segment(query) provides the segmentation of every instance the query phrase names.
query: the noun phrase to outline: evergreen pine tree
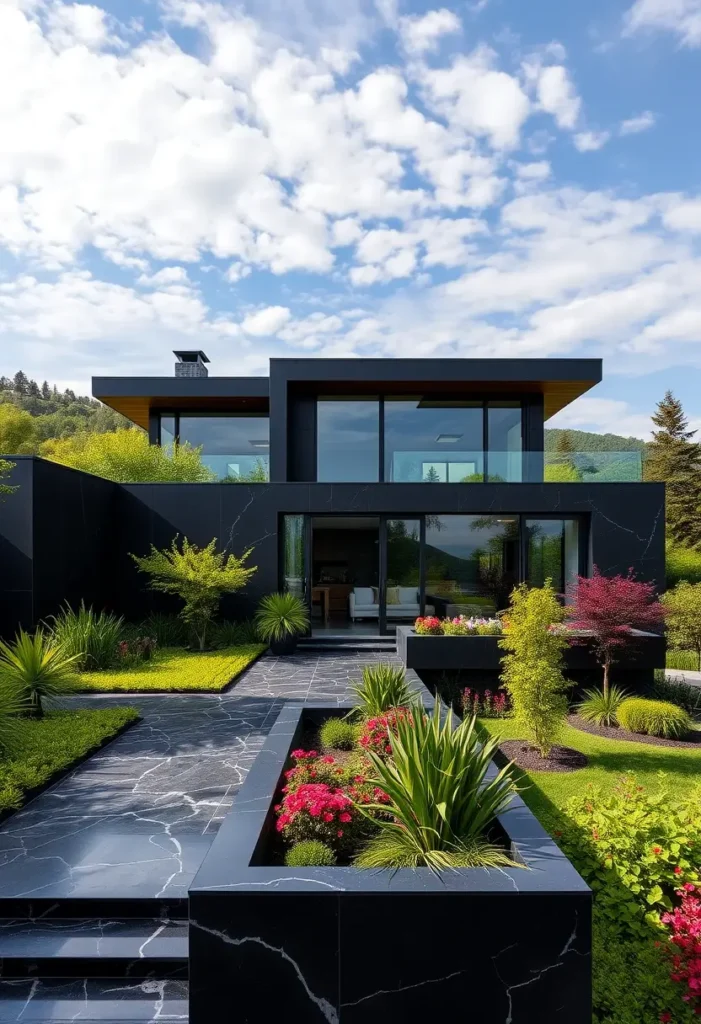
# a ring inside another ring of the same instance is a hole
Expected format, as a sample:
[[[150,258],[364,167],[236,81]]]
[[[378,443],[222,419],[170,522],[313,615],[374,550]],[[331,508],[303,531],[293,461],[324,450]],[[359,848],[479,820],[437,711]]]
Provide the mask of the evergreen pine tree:
[[[28,383],[28,389],[27,393],[33,397],[40,397],[41,393],[40,389],[36,381],[31,378]]]
[[[440,482],[440,478],[438,472],[434,466],[430,466],[424,478],[424,482],[428,482],[435,483]]]
[[[653,432],[653,440],[649,446],[645,470],[646,479],[664,481],[666,485],[666,517],[668,534],[677,543],[691,547],[701,547],[701,445],[693,439],[697,431],[688,429],[688,422],[680,401],[674,397],[671,391],[667,391],[652,417],[653,422],[659,429]]]
[[[555,448],[556,455],[564,459],[568,459],[575,454],[576,450],[571,434],[568,430],[562,430],[558,435]]]
[[[46,380],[42,383],[41,390],[41,397],[47,400],[50,400],[52,396],[51,390],[47,381]]]
[[[28,394],[29,384],[28,378],[26,376],[23,371],[19,370],[14,376],[13,381],[13,390],[17,393],[23,395]]]

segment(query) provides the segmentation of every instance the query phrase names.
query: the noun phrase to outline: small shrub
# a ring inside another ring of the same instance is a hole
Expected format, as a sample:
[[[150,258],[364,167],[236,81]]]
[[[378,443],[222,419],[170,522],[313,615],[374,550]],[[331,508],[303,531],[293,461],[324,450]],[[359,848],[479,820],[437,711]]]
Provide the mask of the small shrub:
[[[309,617],[306,607],[298,596],[289,592],[267,594],[261,601],[255,618],[256,628],[261,639],[267,642],[272,641],[281,641],[288,637],[300,635],[305,632],[309,624]]]
[[[675,890],[687,881],[698,885],[701,866],[701,786],[676,795],[663,780],[647,788],[639,784],[633,774],[623,775],[611,792],[590,785],[583,793],[570,799],[566,807],[568,823],[558,843],[594,891],[597,915],[629,936],[647,936],[650,924],[658,926],[661,912],[672,910]]]
[[[426,616],[424,617],[419,617],[415,620],[414,629],[417,634],[422,635],[442,635],[444,631],[444,626],[440,619],[435,616]]]
[[[185,647],[189,642],[189,631],[186,625],[179,616],[161,613],[151,613],[136,629],[137,634],[154,637],[161,648]]]
[[[530,588],[523,583],[512,591],[510,607],[504,621],[506,630],[498,645],[507,652],[502,665],[502,680],[511,700],[514,715],[527,737],[536,745],[542,756],[547,757],[562,728],[568,708],[566,692],[570,685],[562,674],[564,648],[569,644],[566,637],[551,629],[551,625],[561,620],[564,613],[549,579],[543,588]]]
[[[20,630],[14,642],[9,644],[0,641],[0,683],[16,689],[17,694],[27,701],[30,714],[37,719],[43,716],[43,700],[60,697],[73,692],[72,674],[75,667],[76,655],[66,656],[64,650],[49,638],[39,629],[32,635]]]
[[[668,702],[635,697],[630,697],[623,701],[619,707],[617,713],[619,724],[624,728],[638,733],[667,738],[677,738],[683,736],[690,730],[692,723],[688,713],[682,708]]]
[[[585,691],[584,699],[576,706],[576,710],[582,719],[600,726],[616,726],[618,722],[617,713],[621,703],[627,698],[627,692],[621,688],[614,685],[610,685],[608,692],[593,689]]]
[[[373,666],[366,666],[363,670],[362,683],[353,688],[357,704],[356,714],[364,718],[379,716],[391,708],[410,706],[417,701],[417,694],[411,689],[406,681],[406,674],[403,667],[389,664],[380,664]]]
[[[317,840],[307,840],[295,844],[285,853],[285,865],[289,867],[312,867],[333,866],[337,863],[336,853],[327,845]]]
[[[124,619],[106,611],[97,613],[82,602],[76,612],[67,603],[56,616],[52,617],[47,625],[55,644],[63,650],[66,656],[75,659],[75,668],[89,671],[109,668],[115,661],[118,644],[122,636],[124,625]]]
[[[371,751],[380,757],[390,756],[392,752],[392,739],[396,734],[398,721],[411,717],[411,711],[405,707],[389,708],[384,714],[366,719],[362,725],[358,743],[361,749],[367,753]]]
[[[340,718],[333,717],[326,720],[323,724],[320,731],[320,737],[322,744],[326,747],[342,750],[350,750],[354,747],[357,735],[357,728],[351,723]]]
[[[664,670],[655,673],[655,681],[650,695],[655,699],[669,702],[683,708],[692,718],[701,716],[701,687],[690,685],[683,680],[665,676]]]
[[[701,1015],[701,887],[688,883],[676,893],[681,899],[681,905],[662,916],[662,922],[670,927],[672,933],[670,940],[675,949],[672,959],[672,981],[685,985],[685,992],[682,997],[698,1015]]]
[[[688,666],[701,672],[701,582],[693,583],[682,581],[662,596],[661,600],[666,610],[666,629],[668,638],[672,647],[683,650],[694,656],[694,663]]]
[[[666,578],[667,586],[671,588],[680,582],[685,580],[691,583],[701,583],[701,550],[682,547],[669,542],[666,547]]]
[[[506,718],[511,712],[509,697],[506,691],[501,689],[494,693],[489,689],[485,689],[482,693],[468,687],[463,690],[461,697],[461,709],[464,717],[476,716],[482,718]]]
[[[124,668],[132,668],[151,660],[158,646],[155,638],[147,636],[138,636],[132,639],[122,639],[117,646],[117,667]]]

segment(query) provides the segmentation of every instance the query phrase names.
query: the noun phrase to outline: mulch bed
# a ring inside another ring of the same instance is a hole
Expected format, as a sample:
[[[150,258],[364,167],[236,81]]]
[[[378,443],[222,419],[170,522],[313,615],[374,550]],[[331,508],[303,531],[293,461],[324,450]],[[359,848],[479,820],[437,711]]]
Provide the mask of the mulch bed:
[[[501,743],[499,749],[509,761],[514,761],[519,768],[529,771],[539,771],[565,773],[574,772],[587,766],[588,760],[584,754],[572,748],[558,745],[553,746],[548,758],[543,758],[538,751],[523,740],[511,740]]]
[[[665,747],[690,748],[701,749],[701,731],[692,732],[686,740],[676,740],[636,733],[617,727],[600,726],[584,720],[579,715],[569,715],[568,724],[574,728],[592,735],[619,740]]]

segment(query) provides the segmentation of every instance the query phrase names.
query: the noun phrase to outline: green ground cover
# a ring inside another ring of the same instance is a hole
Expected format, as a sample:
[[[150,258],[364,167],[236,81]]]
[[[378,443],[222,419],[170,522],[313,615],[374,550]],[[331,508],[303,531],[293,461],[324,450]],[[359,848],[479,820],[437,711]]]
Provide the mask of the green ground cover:
[[[154,691],[221,691],[262,653],[267,648],[260,644],[248,644],[214,651],[196,652],[185,651],[181,648],[165,648],[158,650],[152,659],[141,663],[133,667],[76,673],[73,681],[76,689],[92,691],[126,691],[131,692]]]
[[[124,726],[138,718],[137,709],[120,707],[93,710],[49,711],[41,720],[23,719],[18,737],[18,744],[12,755],[0,759],[0,812],[18,808],[25,802],[27,794],[36,788],[48,784],[52,778],[117,734]]]

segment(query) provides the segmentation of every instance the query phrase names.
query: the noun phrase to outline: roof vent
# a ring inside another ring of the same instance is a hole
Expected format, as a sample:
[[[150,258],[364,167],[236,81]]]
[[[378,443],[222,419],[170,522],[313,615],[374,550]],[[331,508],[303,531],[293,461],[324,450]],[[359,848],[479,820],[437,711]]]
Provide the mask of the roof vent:
[[[210,361],[204,352],[200,350],[196,350],[182,351],[174,350],[174,354],[178,360],[175,364],[175,376],[179,378],[200,378],[208,376],[208,370],[205,364]]]

